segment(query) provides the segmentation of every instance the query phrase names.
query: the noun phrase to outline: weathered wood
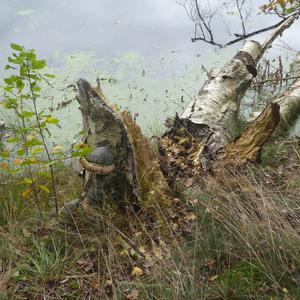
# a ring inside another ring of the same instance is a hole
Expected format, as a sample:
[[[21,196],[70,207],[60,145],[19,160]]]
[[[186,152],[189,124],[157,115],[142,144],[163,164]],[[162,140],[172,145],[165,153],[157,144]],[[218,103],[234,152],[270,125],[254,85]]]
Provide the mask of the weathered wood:
[[[90,163],[91,155],[81,158],[81,164],[85,171],[84,182],[85,180],[85,190],[88,202],[99,204],[108,199],[112,200],[118,204],[120,208],[133,209],[137,210],[144,209],[149,214],[159,211],[158,206],[163,207],[169,206],[171,198],[170,191],[160,169],[158,157],[154,152],[148,140],[143,135],[139,127],[133,120],[128,111],[120,112],[116,109],[108,105],[99,85],[95,88],[91,87],[87,81],[80,79],[77,84],[79,93],[78,100],[82,114],[83,120],[83,129],[86,133],[83,142],[89,145],[94,151],[94,156],[105,152],[107,147],[112,154],[108,153],[113,159],[108,166],[98,164],[94,162]]]
[[[256,120],[238,137],[232,142],[227,145],[223,148],[218,151],[217,156],[215,162],[215,168],[216,165],[224,167],[226,165],[239,165],[243,164],[247,162],[253,162],[259,159],[261,149],[264,144],[271,136],[280,120],[279,110],[280,106],[275,103],[270,103]]]
[[[128,131],[122,119],[107,102],[99,86],[96,88],[91,87],[87,81],[81,79],[77,82],[78,90],[78,95],[77,99],[80,105],[83,121],[83,129],[85,132],[83,142],[87,144],[93,149],[100,147],[107,147],[114,157],[114,162],[115,168],[108,174],[104,175],[95,173],[90,170],[86,170],[84,177],[85,185],[85,189],[87,196],[90,201],[98,204],[108,198],[117,200],[122,208],[126,202],[138,202],[140,195],[140,186],[137,172],[135,155]]]
[[[179,120],[192,134],[196,131],[198,135],[204,136],[208,138],[205,144],[209,144],[212,152],[231,141],[235,137],[237,116],[240,105],[240,101],[246,91],[250,85],[252,80],[256,75],[256,65],[261,56],[262,52],[260,44],[254,41],[250,41],[238,52],[230,62],[225,65],[213,79],[206,82],[195,97],[180,116]]]
[[[161,160],[163,169],[166,176],[173,179],[199,176],[216,165],[213,161],[227,158],[227,162],[232,161],[228,159],[241,151],[239,161],[252,160],[257,157],[263,144],[274,130],[278,122],[276,111],[276,105],[270,106],[266,111],[271,108],[272,114],[265,114],[258,120],[234,143],[226,148],[224,147],[235,139],[236,135],[237,118],[241,100],[257,73],[256,64],[275,39],[294,22],[297,16],[291,16],[275,30],[262,46],[258,42],[252,41],[246,43],[233,59],[207,81],[181,115],[175,117],[173,126],[164,134],[160,142]],[[250,134],[260,135],[248,139]],[[259,123],[263,126],[259,129]],[[273,128],[270,131],[269,125]]]
[[[279,124],[276,130],[276,134],[277,133],[289,132],[295,123],[300,114],[300,78],[297,78],[291,85],[283,94],[278,96],[271,101],[280,105],[280,115],[281,119]],[[293,70],[295,76],[300,76],[300,52],[298,52],[293,63]]]
[[[112,107],[108,105],[100,87],[92,88],[86,80],[78,80],[79,99],[83,120],[83,127],[86,132],[84,142],[94,149],[93,153],[80,160],[85,169],[85,189],[88,201],[99,203],[107,198],[117,201],[122,207],[131,206],[140,208],[145,207],[148,211],[162,204],[167,207],[171,202],[169,186],[172,186],[177,179],[201,177],[208,169],[216,168],[229,164],[240,164],[258,159],[261,148],[274,131],[279,121],[279,105],[283,113],[289,118],[295,109],[294,104],[299,102],[293,99],[294,92],[300,91],[300,83],[295,82],[290,93],[292,100],[278,99],[278,103],[269,104],[261,114],[246,131],[236,138],[236,128],[241,99],[257,73],[256,64],[275,39],[279,35],[294,22],[296,17],[292,16],[273,32],[269,39],[261,46],[258,42],[252,41],[247,42],[241,50],[220,71],[213,73],[181,115],[175,117],[173,124],[162,137],[159,143],[160,163],[149,142],[144,136],[127,111],[121,113]],[[107,162],[110,165],[100,165]]]
[[[300,114],[300,78],[296,78],[294,81],[285,92],[277,96],[270,101],[273,103],[277,103],[280,107],[280,121],[276,129],[276,134],[284,134],[290,131],[293,126],[297,120],[297,119]],[[300,77],[300,53],[298,53],[295,58],[293,65],[294,77]],[[256,116],[260,115],[262,112],[254,112],[252,120]]]
[[[160,142],[160,148],[162,159],[162,163],[164,172],[168,178],[177,178],[197,176],[204,172],[211,167],[211,163],[216,157],[217,152],[235,138],[236,132],[237,117],[239,110],[241,99],[249,86],[252,80],[256,75],[256,64],[261,56],[262,50],[258,42],[250,41],[236,54],[232,60],[223,67],[215,77],[205,83],[193,100],[181,115],[176,117],[173,125],[163,136]]]
[[[143,134],[139,126],[133,121],[132,117],[128,111],[125,111],[121,114],[127,129],[130,134],[135,156],[138,176],[139,176],[141,203],[142,208],[148,211],[154,211],[158,212],[160,209],[168,207],[171,205],[171,193],[166,180],[161,171],[158,156],[154,151],[153,147],[150,142]]]

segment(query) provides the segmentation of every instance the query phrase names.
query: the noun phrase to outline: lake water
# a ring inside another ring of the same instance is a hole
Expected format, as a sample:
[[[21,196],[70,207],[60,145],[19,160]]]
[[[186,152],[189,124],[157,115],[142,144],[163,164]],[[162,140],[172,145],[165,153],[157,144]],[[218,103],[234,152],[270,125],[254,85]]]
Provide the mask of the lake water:
[[[136,115],[137,121],[147,134],[155,134],[162,130],[162,125],[165,118],[181,111],[200,87],[206,78],[202,65],[208,69],[223,65],[237,50],[240,44],[222,50],[200,42],[191,43],[190,39],[193,35],[193,24],[182,7],[173,0],[92,0],[83,1],[59,0],[44,1],[28,0],[0,0],[1,7],[0,30],[1,43],[0,48],[0,66],[2,71],[10,51],[8,45],[12,42],[21,44],[28,48],[35,48],[39,57],[47,60],[49,69],[58,77],[53,81],[54,89],[46,87],[43,108],[51,107],[61,120],[62,130],[54,130],[54,138],[61,143],[73,143],[74,135],[81,130],[81,116],[71,88],[66,88],[80,78],[85,78],[94,84],[97,77],[101,78],[103,91],[111,102],[128,109]],[[215,26],[218,38],[225,42],[229,37],[227,31],[234,33],[239,26],[239,19],[234,11],[225,15],[222,20],[217,20]],[[250,31],[274,23],[278,20],[272,16],[259,16],[254,13],[254,17],[248,21]],[[300,49],[300,39],[295,39],[295,35],[299,32],[299,23],[284,34],[284,42],[295,49]],[[281,55],[290,57],[290,53],[278,46],[279,41],[268,55],[272,56]],[[55,109],[62,101],[72,101],[69,105],[57,111]],[[259,7],[264,1],[252,1],[254,7]],[[254,39],[264,40],[266,34]],[[224,26],[230,22],[231,29]],[[0,117],[6,119],[2,111]],[[218,1],[209,1],[212,5]]]

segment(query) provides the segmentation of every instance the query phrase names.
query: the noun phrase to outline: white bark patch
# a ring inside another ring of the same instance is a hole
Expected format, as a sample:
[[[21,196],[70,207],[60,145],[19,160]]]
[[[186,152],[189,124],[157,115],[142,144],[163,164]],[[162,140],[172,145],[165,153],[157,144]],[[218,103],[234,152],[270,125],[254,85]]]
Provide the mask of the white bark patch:
[[[271,102],[276,103],[280,105],[280,118],[281,120],[278,126],[278,131],[286,131],[292,127],[299,116],[300,112],[300,78],[294,81],[291,85],[284,93],[273,99]],[[300,53],[298,53],[294,63],[296,67],[295,70],[295,76],[300,76]],[[257,116],[261,114],[261,110],[257,112],[254,112],[249,121],[250,122],[254,120]]]
[[[254,76],[250,71],[255,70],[255,66],[261,55],[262,50],[260,44],[250,40],[242,49],[234,58],[234,59],[225,65],[213,79],[205,83],[191,103],[187,107],[180,117],[181,120],[188,120],[195,124],[207,125],[210,129],[210,133],[220,139],[217,143],[219,148],[220,147],[231,141],[235,136],[235,130],[237,115],[240,105],[240,101],[251,82]]]

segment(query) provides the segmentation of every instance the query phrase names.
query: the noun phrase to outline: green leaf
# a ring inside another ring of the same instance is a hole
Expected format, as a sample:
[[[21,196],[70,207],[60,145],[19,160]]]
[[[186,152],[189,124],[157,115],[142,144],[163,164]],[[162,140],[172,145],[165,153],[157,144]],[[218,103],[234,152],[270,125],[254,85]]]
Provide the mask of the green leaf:
[[[38,172],[37,175],[41,177],[45,177],[50,178],[51,177],[51,173],[49,172]]]
[[[17,81],[16,79],[16,84],[18,89],[21,91],[22,91],[25,86],[25,84],[20,77]]]
[[[18,106],[17,99],[13,98],[8,98],[4,101],[3,106],[8,109],[17,108]]]
[[[20,134],[21,135],[31,130],[31,129],[26,127],[22,127],[16,131],[16,134]]]
[[[6,158],[10,156],[10,152],[8,151],[1,151],[0,154],[0,156]]]
[[[287,9],[286,12],[288,14],[292,13],[297,9],[295,7],[291,7]]]
[[[18,149],[20,150],[16,150],[18,151],[16,152],[18,156],[22,156],[26,153],[24,149]]]
[[[22,113],[21,112],[20,117],[29,118],[33,117],[35,114],[34,112],[26,111]]]
[[[34,50],[30,50],[26,52],[26,58],[32,62],[35,62],[36,60],[36,55]]]
[[[16,62],[13,58],[9,57],[8,58],[8,62],[15,64]]]
[[[35,69],[43,69],[46,65],[46,64],[45,60],[36,60],[32,61],[32,67]]]
[[[35,180],[28,177],[24,178],[22,182],[23,184],[32,185],[35,181]]]
[[[35,92],[36,93],[41,91],[41,87],[36,86],[36,87],[33,88],[33,92]]]
[[[23,47],[15,43],[11,43],[10,46],[13,50],[21,52],[25,49]]]
[[[28,157],[28,158],[24,160],[21,164],[23,166],[25,165],[36,164],[40,162],[36,157]]]
[[[36,148],[31,151],[31,152],[33,155],[41,153],[45,151],[45,149],[43,148]]]
[[[45,121],[47,123],[54,124],[58,124],[59,123],[59,119],[55,118],[51,116],[49,117],[47,117]]]
[[[15,174],[21,171],[21,169],[19,168],[17,169],[11,169],[7,171],[7,172],[11,174]]]
[[[55,78],[55,75],[53,74],[44,74],[45,77],[50,78]]]
[[[75,151],[70,155],[73,157],[81,157],[86,155],[92,152],[93,149],[89,146],[88,145],[83,143],[84,144],[79,144],[74,146],[74,149],[76,149],[79,151]]]
[[[9,85],[11,85],[16,82],[19,78],[18,76],[14,75],[11,76],[7,78],[4,78],[4,82]]]
[[[39,145],[43,145],[43,142],[42,141],[37,139],[38,138],[34,138],[30,140],[28,142],[27,140],[25,144],[27,147],[31,147]]]
[[[50,193],[50,190],[48,189],[49,188],[44,185],[37,185],[38,188],[43,191],[47,193]]]
[[[10,143],[16,143],[20,141],[20,139],[16,137],[12,137],[8,139],[7,142]]]
[[[5,67],[5,70],[11,69],[15,69],[14,70],[17,68],[10,66],[12,65],[7,64]]]
[[[14,89],[13,88],[12,86],[5,86],[3,89],[5,90],[3,91],[10,92]]]

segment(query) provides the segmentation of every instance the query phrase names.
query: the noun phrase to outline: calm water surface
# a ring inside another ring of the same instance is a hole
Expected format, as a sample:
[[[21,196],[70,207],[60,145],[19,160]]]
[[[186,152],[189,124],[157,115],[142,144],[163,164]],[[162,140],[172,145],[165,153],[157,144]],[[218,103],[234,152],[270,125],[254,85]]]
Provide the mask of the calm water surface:
[[[53,83],[54,89],[46,88],[46,97],[43,101],[43,108],[51,107],[60,119],[63,130],[54,132],[54,137],[62,143],[73,142],[74,134],[81,129],[81,118],[76,101],[72,101],[70,105],[57,111],[55,110],[60,102],[74,99],[74,94],[68,86],[75,83],[77,79],[83,77],[94,83],[97,77],[101,78],[104,92],[110,101],[130,110],[135,114],[139,123],[148,134],[154,134],[161,130],[163,121],[166,117],[182,110],[187,104],[206,78],[201,66],[208,68],[221,65],[242,45],[221,50],[202,43],[191,43],[190,39],[193,33],[193,24],[186,14],[185,10],[173,0],[89,0],[83,1],[59,0],[0,0],[1,7],[0,30],[0,65],[2,70],[9,53],[9,43],[15,42],[37,50],[38,56],[47,60],[49,68],[57,77]],[[216,22],[217,37],[225,41],[228,36],[224,28],[229,21],[233,31],[240,26],[237,15],[233,13]],[[296,39],[300,28],[298,24],[284,34],[284,41],[295,49],[300,49],[300,38]],[[247,23],[251,29],[274,23],[274,18],[270,16],[255,16]],[[281,51],[277,45],[268,55],[286,55],[286,51]],[[256,8],[265,1],[252,1]],[[264,35],[256,38],[261,41],[266,37]],[[217,1],[209,1],[213,4]]]

